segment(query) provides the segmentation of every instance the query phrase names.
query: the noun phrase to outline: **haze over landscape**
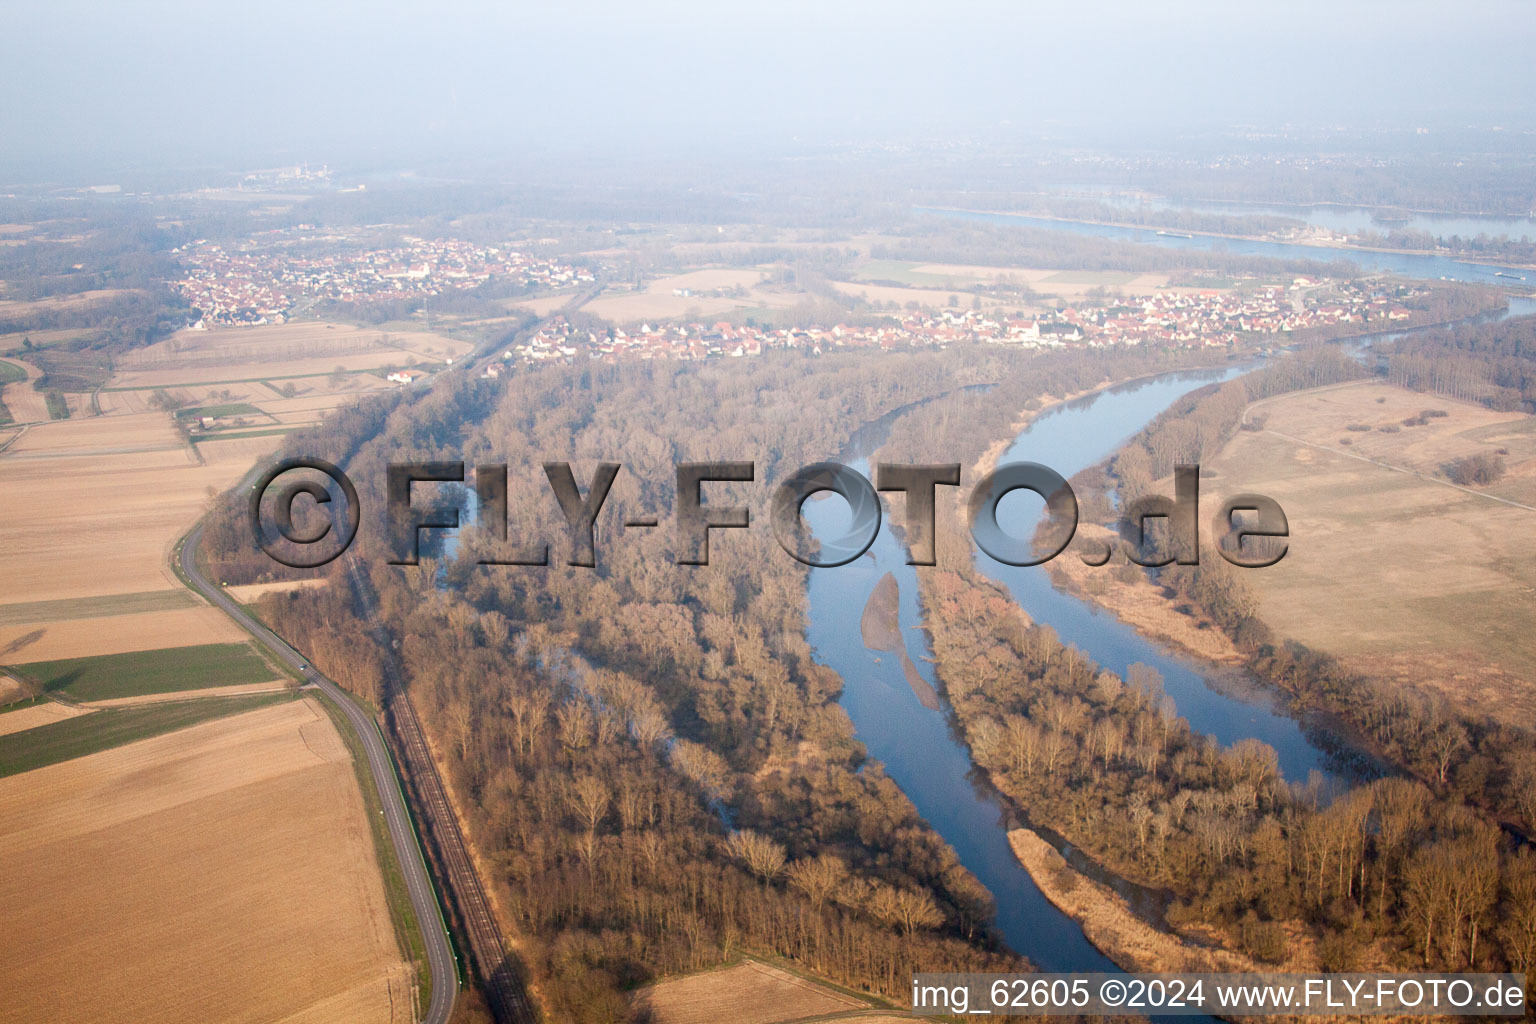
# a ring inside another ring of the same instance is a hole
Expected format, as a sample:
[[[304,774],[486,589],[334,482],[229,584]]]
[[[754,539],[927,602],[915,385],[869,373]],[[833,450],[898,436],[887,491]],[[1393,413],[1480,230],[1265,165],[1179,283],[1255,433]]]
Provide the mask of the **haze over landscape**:
[[[1520,0],[1491,0],[1453,7],[1433,0],[1293,3],[1280,8],[1202,3],[959,3],[939,8],[913,3],[717,5],[678,1],[632,6],[587,1],[563,5],[405,4],[266,4],[245,8],[173,2],[101,6],[72,2],[14,7],[8,17],[9,56],[0,74],[7,95],[28,97],[0,112],[7,165],[47,173],[219,165],[227,161],[402,161],[433,166],[440,160],[572,153],[624,163],[627,156],[760,154],[765,148],[936,140],[1010,143],[1036,137],[1145,145],[1178,133],[1236,125],[1349,130],[1490,127],[1531,130],[1533,22]]]

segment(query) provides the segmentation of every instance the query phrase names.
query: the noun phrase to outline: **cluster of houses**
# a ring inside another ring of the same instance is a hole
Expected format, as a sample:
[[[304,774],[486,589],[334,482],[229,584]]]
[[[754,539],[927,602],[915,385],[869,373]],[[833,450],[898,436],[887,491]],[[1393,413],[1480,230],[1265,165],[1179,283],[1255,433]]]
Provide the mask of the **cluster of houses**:
[[[475,287],[491,281],[508,281],[526,288],[557,288],[594,282],[591,270],[505,248],[452,240],[405,237],[398,246],[373,249],[350,246],[334,236],[323,238],[301,228],[269,232],[235,248],[199,241],[174,251],[184,267],[184,276],[176,285],[191,306],[200,311],[205,324],[248,325],[283,322],[296,304],[307,299],[325,299],[345,302],[418,299]]]
[[[506,360],[539,363],[554,361],[650,359],[696,359],[755,356],[767,349],[805,349],[817,354],[831,348],[858,347],[889,349],[984,343],[1039,349],[1079,346],[1153,345],[1171,348],[1229,346],[1242,336],[1276,334],[1349,323],[1391,323],[1409,320],[1411,313],[1399,302],[1420,292],[1383,284],[1323,281],[1298,278],[1290,285],[1239,291],[1171,291],[1030,315],[974,310],[912,313],[873,325],[794,328],[770,328],[724,322],[662,324],[597,331],[579,328],[558,316],[504,355]]]

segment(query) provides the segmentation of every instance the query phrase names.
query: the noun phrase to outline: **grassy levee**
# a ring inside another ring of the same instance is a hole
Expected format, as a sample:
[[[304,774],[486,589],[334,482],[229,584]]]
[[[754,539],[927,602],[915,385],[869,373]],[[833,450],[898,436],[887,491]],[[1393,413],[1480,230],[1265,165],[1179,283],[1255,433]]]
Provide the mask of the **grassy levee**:
[[[91,754],[231,715],[295,699],[295,694],[284,692],[244,697],[209,698],[133,707],[107,709],[0,737],[0,778],[13,775]]]
[[[420,922],[413,909],[403,870],[384,823],[382,802],[367,766],[367,756],[360,738],[350,723],[327,695],[320,693],[318,698],[347,747],[369,822],[376,858],[380,871],[395,937],[404,958],[413,965],[417,979],[417,1004],[414,1010],[418,1016],[424,1013],[431,1001],[432,979]]]
[[[14,668],[39,684],[46,692],[57,693],[76,701],[91,701],[265,682],[281,676],[249,643],[237,642],[20,664]]]

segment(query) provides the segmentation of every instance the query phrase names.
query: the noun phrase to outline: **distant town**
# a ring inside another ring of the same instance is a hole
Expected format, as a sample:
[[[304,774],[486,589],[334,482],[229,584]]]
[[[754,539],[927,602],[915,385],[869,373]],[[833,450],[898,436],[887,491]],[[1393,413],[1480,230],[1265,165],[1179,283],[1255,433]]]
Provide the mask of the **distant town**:
[[[540,363],[553,361],[651,359],[693,360],[757,355],[768,349],[805,349],[816,353],[836,347],[882,348],[945,347],[953,344],[986,343],[1041,349],[1075,346],[1096,347],[1144,345],[1191,348],[1229,346],[1245,335],[1273,335],[1344,324],[1393,324],[1408,321],[1412,313],[1401,302],[1423,294],[1423,289],[1378,282],[1345,282],[1301,277],[1284,286],[1268,286],[1249,291],[1166,291],[1026,316],[974,310],[909,313],[880,325],[789,328],[770,328],[719,321],[712,323],[643,324],[631,329],[616,327],[604,332],[578,327],[558,316],[504,355],[505,361]]]
[[[533,291],[593,283],[591,270],[501,247],[480,245],[458,240],[403,238],[400,245],[384,248],[343,248],[320,252],[336,242],[300,228],[261,235],[238,247],[227,247],[200,240],[174,251],[186,270],[176,287],[207,325],[257,325],[285,322],[302,304],[325,300],[344,302],[420,299],[501,280]]]
[[[1165,289],[1146,294],[1103,296],[1061,308],[1029,313],[997,309],[912,309],[870,322],[797,327],[771,326],[731,320],[660,320],[612,327],[554,316],[504,350],[501,364],[652,359],[694,360],[754,356],[771,349],[799,349],[816,353],[833,348],[940,348],[969,342],[1030,348],[1141,346],[1202,348],[1234,346],[1242,337],[1274,335],[1353,324],[1391,325],[1412,319],[1407,303],[1425,289],[1377,279],[1349,280],[1296,277],[1286,284],[1248,281],[1233,289]],[[175,251],[186,273],[176,286],[200,317],[193,326],[248,326],[282,323],[326,301],[342,303],[414,300],[498,282],[532,293],[559,292],[597,283],[593,270],[559,259],[533,256],[508,246],[492,246],[451,239],[402,238],[398,245],[373,249],[348,236],[321,236],[304,226],[262,234],[234,247],[198,241]]]

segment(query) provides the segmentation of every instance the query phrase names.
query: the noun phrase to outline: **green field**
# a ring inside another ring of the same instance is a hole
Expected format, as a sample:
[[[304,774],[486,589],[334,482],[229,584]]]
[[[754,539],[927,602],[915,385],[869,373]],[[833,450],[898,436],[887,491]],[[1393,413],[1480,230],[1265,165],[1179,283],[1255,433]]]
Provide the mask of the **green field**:
[[[27,374],[22,368],[12,363],[0,360],[0,386],[12,383],[16,383],[26,380]]]
[[[217,441],[273,436],[281,436],[303,428],[296,426],[290,426],[253,430],[242,430],[238,429],[230,430],[212,431],[195,435],[189,439],[194,444]]]
[[[251,404],[242,402],[192,407],[180,410],[176,413],[177,419],[189,419],[205,417],[216,418],[247,415],[267,416],[262,410]]]
[[[0,778],[87,755],[230,715],[294,699],[294,694],[284,692],[241,697],[211,698],[132,707],[105,709],[0,737]]]
[[[34,680],[47,691],[61,694],[76,701],[92,701],[270,681],[280,676],[248,643],[228,643],[156,650],[17,665],[16,670]]]
[[[67,419],[70,414],[67,402],[61,392],[57,390],[50,390],[45,393],[46,406],[51,420],[58,420]]]

